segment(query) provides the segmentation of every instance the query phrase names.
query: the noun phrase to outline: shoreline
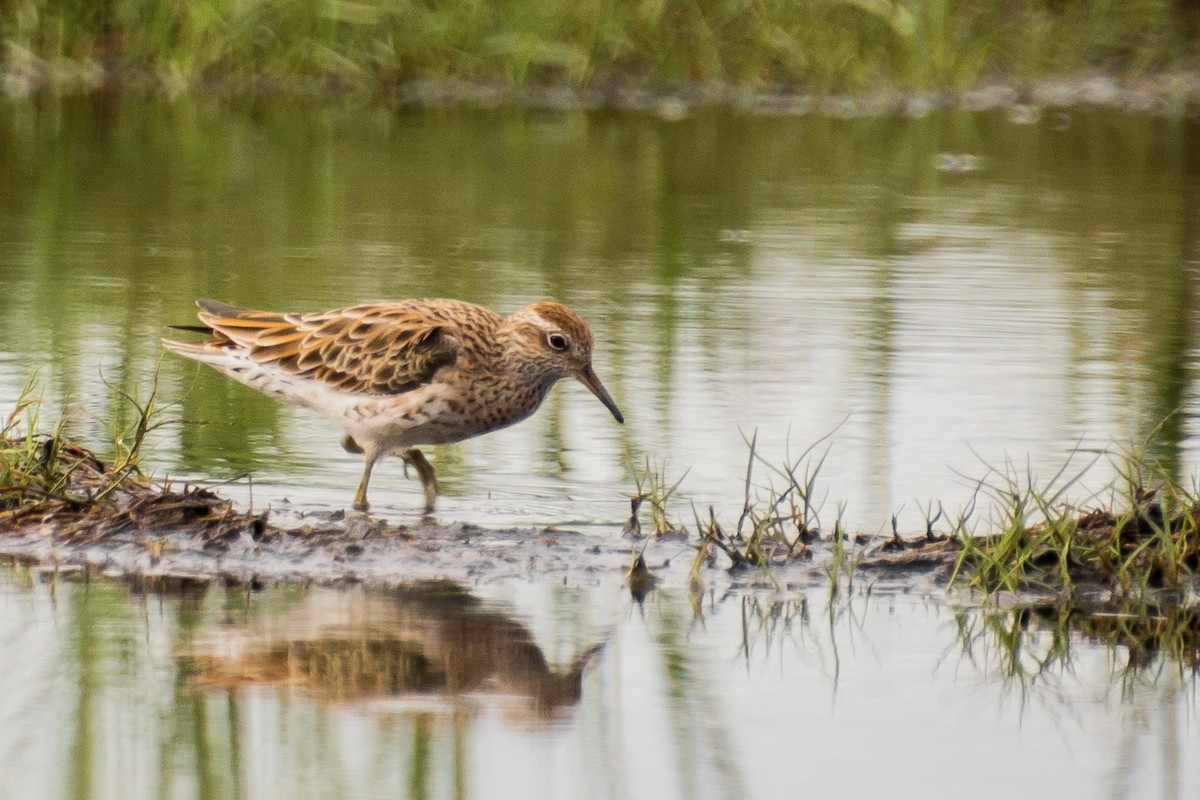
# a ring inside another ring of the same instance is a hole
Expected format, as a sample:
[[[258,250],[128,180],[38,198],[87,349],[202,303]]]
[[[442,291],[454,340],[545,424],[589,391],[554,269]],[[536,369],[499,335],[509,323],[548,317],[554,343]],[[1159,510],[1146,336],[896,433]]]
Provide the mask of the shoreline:
[[[656,587],[700,592],[822,590],[832,597],[861,590],[925,591],[978,603],[1000,600],[1156,617],[1166,609],[1193,610],[1200,564],[1200,497],[1178,495],[1174,485],[1134,491],[1135,505],[1123,511],[1068,507],[1054,514],[1044,496],[1034,493],[1024,500],[1048,512],[1045,521],[1026,524],[1021,515],[988,535],[968,534],[967,517],[935,527],[942,514],[927,520],[924,535],[885,535],[810,527],[806,511],[785,518],[749,502],[738,525],[726,532],[711,513],[708,523],[698,518],[695,534],[669,521],[663,484],[639,485],[626,526],[582,531],[565,528],[491,528],[427,517],[412,525],[343,509],[241,508],[211,488],[150,478],[136,466],[137,449],[110,465],[86,448],[56,436],[30,436],[0,441],[0,558],[23,562],[47,579],[98,576],[147,582],[216,583],[253,589],[275,584],[396,588],[421,579],[449,580],[468,586],[508,580],[551,581],[565,586],[620,582],[640,601]],[[642,534],[639,512],[644,500],[654,507],[651,533]]]
[[[348,81],[337,77],[281,80],[227,76],[190,83],[181,78],[155,74],[113,75],[96,65],[55,66],[34,64],[0,71],[1,93],[9,104],[40,98],[65,99],[84,97],[181,100],[211,98],[226,100],[295,100],[331,103],[357,103],[394,108],[611,112],[651,114],[667,121],[680,120],[695,112],[720,111],[769,117],[822,116],[841,118],[904,117],[917,118],[936,112],[956,111],[979,112],[1006,110],[1016,122],[1036,122],[1039,110],[1090,107],[1167,117],[1200,118],[1200,70],[1182,70],[1127,77],[1095,72],[1044,77],[1034,81],[984,81],[966,88],[921,89],[892,86],[850,93],[805,91],[791,86],[744,86],[735,84],[690,82],[654,87],[621,81],[585,87],[554,83],[521,85],[498,82],[475,82],[456,79],[421,79],[390,84],[374,81]]]

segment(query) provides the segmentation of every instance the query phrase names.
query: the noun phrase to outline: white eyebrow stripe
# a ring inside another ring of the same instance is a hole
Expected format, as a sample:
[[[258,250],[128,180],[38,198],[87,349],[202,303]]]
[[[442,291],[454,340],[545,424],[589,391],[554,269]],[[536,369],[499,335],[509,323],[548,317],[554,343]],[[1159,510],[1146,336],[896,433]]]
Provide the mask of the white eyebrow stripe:
[[[530,320],[534,325],[547,332],[559,330],[557,327],[548,321],[535,311],[530,311],[529,314]]]

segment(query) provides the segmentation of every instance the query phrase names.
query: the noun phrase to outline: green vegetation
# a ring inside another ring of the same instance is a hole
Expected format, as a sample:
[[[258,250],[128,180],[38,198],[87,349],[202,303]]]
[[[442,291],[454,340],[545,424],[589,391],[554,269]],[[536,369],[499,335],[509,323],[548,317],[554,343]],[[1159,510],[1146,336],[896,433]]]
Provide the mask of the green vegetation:
[[[935,529],[945,510],[924,509],[925,535],[908,539],[899,536],[897,517],[892,518],[892,536],[885,540],[846,531],[841,507],[830,529],[821,529],[821,497],[815,485],[828,451],[817,453],[821,440],[781,467],[767,463],[757,454],[757,437],[750,439],[743,508],[734,527],[722,526],[712,506],[704,519],[694,510],[698,534],[689,576],[698,586],[703,569],[716,567],[718,553],[724,553],[732,573],[758,567],[774,582],[771,569],[813,557],[817,544],[826,543],[828,552],[822,558],[831,594],[836,594],[843,576],[852,581],[858,568],[943,569],[949,585],[965,585],[989,595],[999,592],[1050,594],[1068,603],[1102,596],[1144,604],[1159,590],[1185,593],[1194,586],[1200,565],[1200,490],[1186,488],[1144,454],[1127,452],[1115,456],[1122,484],[1108,489],[1111,499],[1103,508],[1094,505],[1096,494],[1079,503],[1066,499],[1103,454],[1097,455],[1075,473],[1068,473],[1076,453],[1044,484],[1009,468],[989,471],[968,507],[948,523],[949,530],[941,534]],[[649,470],[637,477],[638,489],[626,535],[639,535],[638,508],[650,484],[655,520],[670,519],[667,501],[678,490],[682,478],[665,491],[666,479],[662,472]],[[990,501],[991,519],[980,533],[981,496]],[[769,479],[762,487],[754,484],[755,464],[768,467]],[[685,533],[677,524],[666,528]],[[1154,603],[1173,601],[1158,596]]]
[[[743,489],[744,495],[743,507],[731,534],[720,525],[711,506],[706,521],[695,515],[700,539],[697,555],[692,564],[692,578],[696,579],[703,564],[710,563],[715,549],[729,557],[734,569],[756,566],[764,569],[811,557],[807,545],[819,537],[819,504],[816,500],[815,485],[827,452],[814,457],[814,449],[820,445],[821,440],[809,447],[795,460],[788,458],[781,468],[766,461],[757,453],[757,433],[748,441],[749,452]],[[840,514],[832,541],[834,560],[829,572],[831,583],[835,585],[844,565]],[[776,480],[782,479],[783,487],[778,490],[772,481],[767,484],[765,498],[754,490],[754,468],[756,464],[764,465]]]
[[[846,530],[841,506],[829,529],[823,530],[821,516],[824,497],[816,485],[828,452],[828,435],[777,467],[759,455],[757,434],[749,439],[742,508],[733,526],[723,526],[711,506],[705,518],[693,508],[697,534],[690,575],[694,584],[723,552],[733,572],[758,568],[774,583],[772,569],[810,558],[819,542],[829,545],[823,561],[832,597],[862,567],[941,566],[950,585],[963,584],[988,594],[1004,591],[1054,595],[1059,601],[1095,603],[1098,596],[1155,609],[1185,601],[1200,569],[1200,490],[1187,488],[1141,451],[1116,455],[1121,484],[1110,488],[1107,506],[1095,507],[1095,495],[1077,503],[1066,498],[1104,453],[1070,473],[1076,453],[1044,484],[1010,467],[989,470],[971,502],[942,535],[934,529],[944,510],[925,509],[925,536],[904,540],[893,517],[891,538],[881,542]],[[145,399],[118,389],[113,390],[135,413],[127,426],[113,434],[110,464],[65,437],[63,418],[47,433],[40,432],[37,387],[32,379],[0,426],[0,529],[19,530],[34,520],[55,525],[62,536],[98,538],[133,529],[154,529],[196,523],[200,535],[219,537],[245,526],[261,537],[266,527],[265,517],[232,513],[231,504],[210,491],[184,488],[181,493],[147,479],[137,464],[148,434],[168,422],[156,404],[157,378]],[[690,536],[668,507],[687,474],[669,484],[665,469],[646,461],[644,470],[635,475],[636,489],[624,534],[641,538],[640,510],[648,506],[653,537]],[[644,594],[656,581],[639,551],[629,571],[630,585]],[[980,497],[991,500],[992,517],[981,535],[977,518]],[[1139,618],[1158,615],[1156,610],[1133,614]],[[767,471],[765,481],[755,476],[756,467]]]
[[[962,548],[952,575],[985,592],[1030,590],[1051,592],[1068,597],[1102,588],[1119,597],[1141,599],[1151,590],[1166,588],[1177,589],[1193,585],[1200,562],[1200,494],[1148,465],[1140,456],[1126,453],[1120,456],[1121,485],[1110,491],[1116,497],[1101,508],[1067,501],[1064,494],[1081,479],[1088,467],[1067,479],[1065,467],[1043,486],[1007,471],[980,484],[983,490],[992,496],[1000,513],[999,532],[982,537],[957,536]]]
[[[217,541],[234,531],[247,527],[260,538],[267,529],[265,517],[233,512],[232,504],[209,490],[185,487],[178,492],[168,483],[152,482],[139,468],[139,458],[148,433],[169,422],[155,405],[157,381],[145,400],[119,390],[113,391],[136,412],[131,426],[114,432],[109,463],[99,459],[92,451],[69,440],[64,433],[67,417],[60,418],[49,432],[41,432],[36,383],[31,379],[0,427],[0,532],[21,530],[40,523],[53,526],[57,537],[94,541],[135,530],[149,530],[153,535],[143,542],[157,557],[163,550],[162,529],[186,524],[209,541]]]
[[[1142,0],[1133,4],[1093,0],[1011,0],[999,3],[970,0],[811,0],[748,3],[737,0],[610,0],[521,2],[456,0],[434,4],[416,0],[198,0],[184,3],[155,0],[5,0],[0,3],[0,37],[6,90],[19,93],[44,87],[87,89],[114,83],[176,92],[214,86],[229,90],[308,91],[337,88],[390,93],[415,81],[458,81],[496,87],[562,85],[581,88],[747,87],[812,92],[854,91],[885,86],[933,89],[962,88],[980,80],[1028,81],[1045,75],[1090,72],[1131,76],[1195,66],[1200,9],[1185,0]]]
[[[35,387],[31,379],[0,427],[0,510],[7,510],[20,506],[31,499],[60,496],[72,469],[61,462],[61,421],[50,434],[44,437],[38,435],[38,404],[34,396]]]
[[[693,585],[699,585],[703,569],[715,566],[718,552],[728,557],[733,572],[759,567],[770,577],[770,568],[812,558],[809,545],[820,538],[820,499],[817,494],[816,483],[828,451],[816,452],[828,437],[806,448],[797,458],[788,457],[782,466],[773,465],[757,453],[757,433],[748,441],[749,453],[746,469],[743,506],[735,524],[728,529],[719,522],[714,508],[710,506],[706,518],[692,507],[698,538],[689,573]],[[643,536],[639,514],[644,504],[649,504],[653,535],[659,537],[674,535],[688,536],[688,530],[674,518],[667,504],[686,478],[687,473],[668,484],[665,468],[653,467],[648,459],[643,470],[635,474],[636,493],[631,497],[631,514],[622,532],[627,536]],[[836,592],[842,575],[852,575],[858,555],[853,545],[859,543],[859,537],[848,538],[839,512],[831,542],[832,561],[827,568],[832,593]],[[635,554],[629,573],[631,586],[649,574],[641,552]],[[768,470],[766,486],[755,486],[755,465]]]
[[[630,500],[631,511],[623,532],[630,536],[639,536],[643,533],[640,518],[640,512],[644,504],[650,507],[651,526],[653,534],[658,537],[678,533],[686,536],[687,531],[681,524],[668,518],[667,507],[669,500],[686,477],[687,472],[672,484],[667,486],[665,466],[652,465],[648,457],[643,469],[633,474],[637,490]]]
[[[161,419],[156,405],[157,376],[150,393],[144,401],[119,389],[112,390],[136,412],[129,427],[112,430],[111,463],[106,465],[88,450],[70,442],[63,434],[68,420],[64,414],[46,434],[40,431],[40,404],[36,380],[31,378],[0,427],[0,512],[43,502],[81,508],[101,501],[129,480],[145,481],[138,463],[147,435],[170,420]]]

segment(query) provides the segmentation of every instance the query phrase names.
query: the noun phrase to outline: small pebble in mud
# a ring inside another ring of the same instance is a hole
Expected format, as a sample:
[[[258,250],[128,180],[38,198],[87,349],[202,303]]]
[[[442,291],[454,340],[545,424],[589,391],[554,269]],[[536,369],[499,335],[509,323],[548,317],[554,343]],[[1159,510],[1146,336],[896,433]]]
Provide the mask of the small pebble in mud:
[[[354,557],[361,555],[364,551],[364,549],[361,545],[355,544],[351,544],[346,547],[344,551],[347,556]]]
[[[344,537],[352,539],[364,539],[378,532],[378,525],[374,520],[355,518],[350,520],[346,523]]]

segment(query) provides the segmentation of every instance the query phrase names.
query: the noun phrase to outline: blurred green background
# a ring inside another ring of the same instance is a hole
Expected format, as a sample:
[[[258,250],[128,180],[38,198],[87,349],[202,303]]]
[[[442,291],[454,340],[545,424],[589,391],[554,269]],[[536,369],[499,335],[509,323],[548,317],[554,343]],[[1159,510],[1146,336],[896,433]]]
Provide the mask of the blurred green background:
[[[177,91],[213,85],[232,90],[317,91],[333,88],[384,94],[409,81],[450,79],[506,85],[628,86],[723,85],[822,92],[863,90],[883,85],[916,88],[960,88],[982,79],[1021,83],[1052,74],[1102,73],[1131,76],[1196,66],[1200,7],[1187,0],[771,0],[446,0],[178,0],[3,0],[0,4],[0,58],[10,93],[43,86],[94,87],[108,82]]]

